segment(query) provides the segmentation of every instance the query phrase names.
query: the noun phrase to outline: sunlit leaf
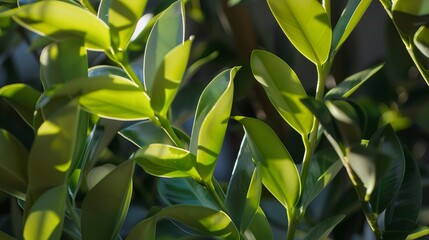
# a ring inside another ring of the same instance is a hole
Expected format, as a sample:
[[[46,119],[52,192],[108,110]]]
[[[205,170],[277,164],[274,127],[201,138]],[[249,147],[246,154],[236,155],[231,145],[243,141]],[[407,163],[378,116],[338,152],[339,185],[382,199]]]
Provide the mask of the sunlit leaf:
[[[146,146],[139,150],[133,155],[133,159],[147,172],[155,176],[164,177],[171,177],[175,178],[180,177],[192,177],[197,180],[200,180],[200,177],[196,169],[196,164],[195,157],[191,153],[186,150],[179,148],[167,145],[161,144],[151,144]]]
[[[150,93],[154,85],[156,74],[159,68],[162,64],[164,58],[167,54],[169,52],[184,41],[184,35],[185,31],[184,26],[184,13],[181,1],[177,1],[165,10],[156,22],[151,31],[147,42],[144,57],[143,72],[145,89]]]
[[[28,153],[23,144],[11,134],[5,130],[0,129],[0,156],[2,156],[0,159],[0,189],[20,199],[24,200],[26,195],[27,187],[27,165]]]
[[[417,228],[416,221],[419,214],[422,202],[422,191],[421,180],[418,165],[417,163],[408,152],[405,152],[405,173],[398,194],[386,210],[384,219],[385,229],[383,236],[386,239],[405,239],[413,230]]]
[[[234,119],[240,122],[244,127],[249,144],[254,160],[260,164],[263,184],[286,209],[291,210],[297,202],[301,193],[300,178],[296,167],[291,156],[278,137],[272,129],[268,125],[261,121],[256,119],[243,117],[234,117]]]
[[[302,0],[298,1],[294,0],[267,0],[269,6],[275,18],[282,29],[293,45],[307,58],[315,64],[320,65],[326,61],[328,57],[330,49],[332,37],[332,32],[329,18],[325,10],[319,2],[314,0]]]
[[[36,103],[38,100],[41,94],[40,92],[27,85],[19,83],[11,84],[0,88],[0,97],[7,102],[10,106],[14,108],[17,112],[29,126],[33,126],[33,117],[35,110]]]
[[[240,233],[244,233],[252,221],[259,206],[262,188],[262,182],[261,173],[259,167],[255,168],[252,160],[252,156],[246,138],[244,138],[241,144],[237,159],[233,171],[231,179],[228,186],[228,190],[226,196],[225,204],[230,213],[230,215],[236,225],[239,229]]]
[[[406,239],[407,240],[421,239],[422,237],[427,236],[429,235],[429,227],[421,227],[409,234]]]
[[[329,235],[336,225],[338,225],[345,217],[345,215],[339,215],[341,216],[337,216],[329,218],[321,222],[312,228],[310,230],[307,234],[304,240],[313,240],[328,239]]]
[[[371,68],[352,75],[352,76],[348,77],[337,86],[333,88],[328,92],[326,93],[325,98],[328,99],[343,97],[346,98],[350,96],[353,93],[364,83],[376,73],[384,66],[384,64],[380,64]]]
[[[371,198],[371,203],[372,209],[375,213],[379,214],[384,211],[396,195],[401,185],[405,170],[405,159],[401,144],[398,138],[389,124],[376,132],[370,140],[369,144],[377,149],[391,158],[391,162],[384,176],[374,191]]]
[[[273,235],[272,233],[270,224],[261,207],[259,207],[255,214],[255,215],[250,224],[248,228],[244,234],[247,238],[248,239],[256,239],[254,240],[260,239],[271,240],[273,239]]]
[[[349,0],[336,25],[333,31],[332,42],[332,50],[337,52],[344,42],[349,36],[360,20],[372,1],[373,0]]]
[[[79,40],[83,39],[86,47],[92,50],[102,51],[107,50],[111,47],[110,38],[109,27],[89,11],[71,4],[60,1],[41,1],[36,3],[25,5],[13,14],[13,19],[17,22],[30,30],[42,35],[52,38],[59,41],[76,38]]]
[[[117,167],[112,171],[88,192],[83,201],[82,206],[82,213],[81,217],[82,225],[82,235],[83,239],[115,239],[120,230],[128,210],[131,199],[132,191],[132,179],[134,171],[134,161],[128,160]]]
[[[312,127],[313,119],[313,115],[303,104],[300,99],[308,97],[299,79],[291,67],[280,58],[269,52],[260,50],[256,50],[252,52],[251,61],[251,65],[253,74],[258,82],[262,85],[273,105],[284,119],[297,131],[302,135],[307,136]]]
[[[157,70],[151,92],[149,94],[151,101],[151,105],[156,112],[158,112],[161,116],[166,117],[171,104],[178,90],[180,84],[183,78],[187,65],[190,53],[191,48],[192,40],[188,40],[174,48],[170,52],[165,55],[163,60]]]
[[[427,57],[429,57],[429,30],[427,26],[421,26],[417,31],[415,35],[414,36],[414,43],[416,46],[420,51],[423,54]]]
[[[40,196],[32,206],[25,223],[23,233],[24,239],[60,239],[62,232],[62,227],[64,222],[67,193],[67,186],[64,184],[49,189]]]
[[[234,90],[233,80],[239,68],[236,67],[229,70],[225,70],[216,77],[211,82],[202,93],[198,104],[193,127],[190,145],[190,152],[197,156],[198,171],[203,179],[206,180],[211,181],[216,161],[222,146],[231,110]]]

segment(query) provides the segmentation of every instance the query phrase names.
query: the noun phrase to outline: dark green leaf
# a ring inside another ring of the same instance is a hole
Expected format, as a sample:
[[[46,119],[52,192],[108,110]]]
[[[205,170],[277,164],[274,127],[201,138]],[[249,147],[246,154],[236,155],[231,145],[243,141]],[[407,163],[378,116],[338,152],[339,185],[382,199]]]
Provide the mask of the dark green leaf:
[[[427,57],[429,57],[429,30],[427,26],[421,26],[417,31],[415,35],[414,36],[414,43],[421,53]]]
[[[334,122],[333,118],[324,102],[318,101],[313,98],[306,98],[308,99],[303,99],[301,100],[306,107],[313,113],[325,130],[329,134],[335,139],[339,139],[339,138]]]
[[[255,168],[252,160],[252,156],[246,138],[243,138],[231,179],[228,186],[228,190],[226,196],[225,205],[229,212],[236,226],[238,226],[240,233],[243,234],[252,221],[257,210],[258,209],[261,195],[262,185],[262,180],[259,167]]]
[[[156,218],[151,217],[137,224],[129,233],[126,238],[126,240],[155,240],[156,238]]]
[[[87,194],[82,203],[82,213],[81,217],[82,225],[82,239],[115,239],[120,230],[128,210],[131,199],[132,191],[132,179],[134,171],[134,161],[128,160],[117,167],[93,187]]]
[[[173,145],[167,134],[166,134],[162,128],[156,125],[152,122],[148,120],[144,120],[128,127],[120,131],[119,134],[137,146],[141,148],[147,145],[155,143],[162,143],[166,144]]]
[[[111,75],[115,76],[119,76],[124,78],[128,78],[128,76],[122,68],[111,66],[106,65],[103,65],[99,66],[95,66],[88,69],[88,77],[95,77],[99,76],[100,77],[107,76],[111,76]]]
[[[278,57],[266,51],[256,50],[252,52],[251,61],[251,66],[253,74],[258,82],[263,86],[271,102],[283,118],[297,131],[303,136],[307,136],[312,127],[313,121],[313,115],[303,104],[300,100],[308,97],[298,77],[288,64]]]
[[[229,70],[225,70],[212,80],[212,81],[203,92],[199,100],[195,116],[190,145],[190,152],[197,156],[198,170],[199,173],[204,180],[211,181],[216,161],[222,146],[232,106],[234,87],[233,80],[239,68],[236,67]]]
[[[60,1],[41,1],[33,4],[29,4],[22,7],[13,14],[13,19],[17,22],[30,30],[57,40],[62,41],[66,39],[77,39],[81,42],[82,38],[86,47],[91,50],[102,51],[110,49],[111,45],[110,40],[109,27],[89,11],[71,4]]]
[[[362,71],[351,76],[347,78],[343,81],[337,86],[332,89],[325,95],[325,99],[340,98],[342,97],[347,98],[353,93],[364,83],[384,66],[384,64],[379,64],[369,69]]]
[[[330,234],[334,227],[342,221],[345,217],[345,215],[340,215],[338,216],[332,217],[321,222],[312,228],[310,230],[304,239],[305,240],[313,240],[328,239],[329,234]]]
[[[262,209],[262,208],[259,207],[255,214],[255,215],[250,224],[248,228],[244,234],[247,238],[248,239],[256,239],[254,240],[260,239],[271,240],[273,239],[273,235],[271,229],[271,227]]]
[[[41,93],[27,85],[19,83],[13,84],[5,86],[0,89],[0,97],[6,101],[10,106],[14,108],[23,119],[29,126],[33,126],[33,118],[35,110],[36,103],[40,97]]]
[[[20,199],[25,200],[25,197],[27,189],[27,167],[28,153],[24,146],[11,134],[5,130],[0,129],[0,156],[2,156],[0,159],[0,189]]]
[[[144,57],[143,71],[145,88],[148,93],[152,92],[152,89],[154,85],[156,74],[163,61],[164,57],[174,48],[184,41],[184,35],[185,31],[184,26],[184,12],[182,8],[182,1],[177,1],[165,10],[156,22],[152,29],[147,42]]]
[[[180,178],[172,179],[162,178],[158,180],[157,187],[159,195],[163,202],[170,206],[178,204],[197,205],[208,207],[214,209],[219,209],[215,201],[211,195],[208,190],[198,183],[193,179],[189,178]]]
[[[14,240],[16,239],[12,237],[5,233],[1,231],[0,232],[0,239],[5,240]]]
[[[264,185],[283,206],[290,212],[297,202],[301,193],[300,178],[295,164],[289,153],[275,133],[268,125],[261,121],[256,119],[243,117],[234,117],[234,119],[240,122],[244,127],[249,144],[254,160],[260,165],[262,176],[262,180]]]
[[[318,1],[310,0],[302,0],[298,1],[294,0],[267,0],[268,4],[275,18],[282,29],[293,45],[307,58],[315,64],[320,65],[326,61],[328,57],[331,45],[332,36],[332,32],[329,18],[325,10]]]
[[[327,101],[326,105],[333,118],[335,119],[335,123],[342,141],[349,146],[360,143],[362,135],[362,130],[360,126],[361,122],[360,116],[361,117],[355,109],[353,105],[346,101],[342,100],[334,100],[332,101]]]
[[[419,170],[417,163],[408,152],[405,152],[405,174],[397,195],[393,201],[386,210],[384,219],[385,231],[383,235],[385,239],[405,239],[413,230],[417,228],[416,223],[420,210],[422,202],[422,190]]]
[[[372,210],[377,214],[379,214],[385,210],[397,193],[400,187],[405,171],[405,159],[401,144],[399,140],[391,126],[387,125],[376,132],[372,137],[369,143],[372,146],[380,152],[386,155],[391,159],[391,163],[386,171],[385,175],[375,189],[371,198],[371,202]]]

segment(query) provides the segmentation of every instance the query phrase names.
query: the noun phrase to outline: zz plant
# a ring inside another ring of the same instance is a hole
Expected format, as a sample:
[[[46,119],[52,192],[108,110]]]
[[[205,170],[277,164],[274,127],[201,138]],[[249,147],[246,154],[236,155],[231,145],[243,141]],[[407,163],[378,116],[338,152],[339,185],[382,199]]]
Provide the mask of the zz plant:
[[[90,1],[47,0],[38,1],[0,12],[0,19],[3,23],[12,20],[40,36],[32,44],[43,48],[40,57],[40,76],[43,92],[21,83],[8,85],[0,89],[0,97],[16,110],[34,132],[35,138],[29,150],[15,137],[5,129],[1,130],[0,141],[0,181],[0,189],[16,198],[23,210],[22,235],[16,238],[33,239],[156,239],[158,222],[169,218],[188,233],[224,239],[273,239],[270,224],[260,204],[263,185],[287,211],[287,239],[294,239],[310,204],[328,185],[343,167],[355,190],[363,212],[376,239],[412,239],[429,233],[416,223],[421,203],[421,183],[417,164],[401,143],[390,125],[382,126],[368,139],[363,139],[366,122],[364,109],[348,97],[381,68],[381,64],[353,75],[325,94],[325,82],[337,53],[369,6],[371,0],[349,0],[336,25],[331,27],[330,0],[266,0],[278,24],[295,48],[317,68],[316,91],[313,98],[306,91],[292,68],[278,56],[264,50],[255,50],[250,58],[251,72],[264,89],[272,104],[287,124],[299,133],[305,150],[301,162],[293,158],[271,127],[261,120],[244,116],[231,116],[234,90],[234,78],[240,68],[234,67],[223,71],[212,80],[200,95],[190,136],[172,123],[171,105],[186,74],[194,37],[185,38],[185,2],[178,0],[154,17],[137,38],[133,37],[147,1],[117,0],[101,0],[96,11]],[[417,55],[419,50],[426,56],[427,47],[426,26],[419,21],[427,10],[421,1],[383,0],[383,5],[396,24],[398,32],[425,79],[427,74]],[[126,235],[121,237],[120,232],[132,200],[136,166],[149,174],[158,177],[157,188],[165,206],[153,207],[142,221],[134,225]],[[214,171],[230,118],[244,126],[244,134],[231,179],[225,190],[214,176]],[[139,148],[129,158],[116,164],[98,164],[112,138],[118,133]],[[346,216],[337,214],[307,229],[304,239],[326,239],[330,233]],[[146,37],[143,64],[139,69],[131,67],[127,48]],[[88,51],[109,57],[114,66],[88,66]],[[403,32],[402,18],[415,19],[412,32]],[[318,144],[326,138],[336,155],[329,154]],[[0,231],[0,237],[7,239],[13,238]]]

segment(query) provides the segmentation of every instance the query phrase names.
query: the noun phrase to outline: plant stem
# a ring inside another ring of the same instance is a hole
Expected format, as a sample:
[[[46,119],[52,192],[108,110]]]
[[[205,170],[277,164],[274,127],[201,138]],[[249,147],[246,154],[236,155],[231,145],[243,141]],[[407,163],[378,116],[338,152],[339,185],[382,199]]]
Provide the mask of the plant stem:
[[[228,212],[223,202],[216,191],[212,181],[211,180],[207,182],[205,180],[203,184],[209,192],[213,197],[215,201],[221,210],[225,212],[226,213]]]
[[[286,240],[294,240],[294,238],[297,226],[296,226],[299,221],[299,213],[295,210],[297,210],[295,207],[289,210],[287,215],[288,217],[288,229],[287,233]]]
[[[184,146],[182,142],[178,137],[168,120],[162,116],[158,116],[158,118],[162,127],[173,142],[177,147],[181,148],[185,147]]]
[[[73,203],[72,205],[71,198],[68,198],[66,202],[68,210],[69,210],[70,217],[72,221],[76,225],[78,229],[82,229],[81,228],[80,216],[76,213],[75,208]]]
[[[382,235],[382,231],[380,229],[378,225],[377,218],[377,214],[375,214],[372,210],[368,201],[362,201],[361,199],[361,205],[364,213],[366,217],[367,221],[373,232],[375,236],[376,240],[381,240],[383,239]]]

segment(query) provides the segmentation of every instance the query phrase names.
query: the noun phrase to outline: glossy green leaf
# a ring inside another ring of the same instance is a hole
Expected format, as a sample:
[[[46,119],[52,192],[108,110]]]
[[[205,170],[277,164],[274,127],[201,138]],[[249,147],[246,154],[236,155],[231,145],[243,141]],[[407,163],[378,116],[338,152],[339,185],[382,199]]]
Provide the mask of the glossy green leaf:
[[[397,11],[414,15],[419,16],[425,15],[429,14],[429,5],[427,1],[423,0],[394,0],[392,5],[392,11]]]
[[[23,233],[24,239],[60,239],[62,232],[62,227],[64,222],[67,193],[67,187],[64,183],[55,187],[50,188],[40,196],[31,208],[31,209],[25,222]]]
[[[328,237],[331,232],[335,227],[337,225],[345,218],[345,215],[341,215],[333,217],[332,217],[325,220],[321,222],[312,228],[310,230],[305,237],[304,240],[313,240],[328,239]]]
[[[345,143],[346,145],[351,146],[355,144],[359,144],[362,136],[361,121],[360,117],[361,117],[352,104],[346,101],[342,100],[334,100],[332,101],[327,101],[326,104],[332,116],[335,120],[335,124],[338,130],[339,136],[340,134],[341,139],[337,139]]]
[[[88,192],[82,203],[82,211],[81,215],[82,227],[82,239],[115,239],[120,230],[128,210],[131,199],[132,191],[132,179],[134,171],[134,161],[128,160],[117,167],[112,171]]]
[[[234,87],[233,80],[239,68],[236,67],[229,70],[225,70],[213,79],[203,92],[199,100],[195,116],[190,145],[190,152],[197,156],[198,171],[204,180],[211,181],[216,161],[222,146],[232,106]]]
[[[355,74],[347,78],[343,81],[337,86],[328,91],[325,96],[325,99],[339,98],[343,97],[346,98],[350,96],[352,94],[364,83],[376,73],[384,66],[384,64],[380,64],[373,67]]]
[[[330,20],[325,10],[319,2],[315,0],[302,0],[298,1],[294,0],[267,0],[269,6],[275,18],[282,29],[293,45],[307,58],[315,64],[320,65],[326,61],[328,57],[331,45],[332,36],[332,32],[330,24]]]
[[[4,129],[0,129],[0,156],[3,156],[0,160],[0,189],[17,198],[24,200],[26,195],[27,187],[27,165],[28,153],[22,143],[11,134]]]
[[[416,46],[420,51],[423,54],[427,57],[429,57],[429,28],[425,26],[421,26],[417,31],[415,35],[414,36],[414,43]]]
[[[333,31],[332,42],[332,50],[337,52],[344,42],[349,36],[360,20],[372,1],[373,0],[349,0],[336,25]]]
[[[405,159],[401,144],[393,129],[389,124],[376,132],[372,137],[369,144],[377,149],[391,158],[391,162],[384,176],[374,191],[371,198],[371,203],[372,209],[375,213],[379,214],[384,211],[396,195],[401,185],[405,170]]]
[[[389,167],[391,160],[389,156],[383,153],[376,150],[370,146],[366,147],[361,146],[357,146],[352,148],[348,154],[349,165],[359,178],[362,183],[365,190],[365,201],[369,201],[375,187],[383,177],[386,171]]]
[[[176,179],[160,178],[157,183],[157,187],[159,195],[163,202],[169,206],[178,204],[197,205],[208,207],[214,209],[219,209],[215,201],[211,195],[208,190],[198,183],[193,179],[189,178],[174,178]]]
[[[322,151],[314,153],[314,157],[311,162],[308,178],[306,185],[303,190],[302,197],[303,205],[305,209],[312,201],[316,197],[322,192],[338,173],[342,169],[343,165],[334,152]]]
[[[148,240],[155,240],[156,238],[156,218],[149,218],[137,224],[129,233],[126,238],[126,240],[143,240],[141,239]]]
[[[87,76],[88,66],[87,54],[82,42],[77,40],[70,40],[57,43],[53,43],[44,48],[40,57],[40,69],[41,81],[45,90],[49,90],[57,84],[67,82],[71,80]]]
[[[174,48],[170,52],[165,55],[163,60],[159,66],[157,70],[151,91],[149,94],[151,99],[151,104],[152,108],[162,116],[166,117],[169,110],[171,104],[178,90],[180,84],[183,78],[187,65],[191,50],[192,40],[188,40]]]
[[[129,141],[133,143],[137,146],[141,148],[147,145],[155,143],[162,143],[172,145],[174,145],[162,128],[156,125],[152,122],[148,120],[143,120],[124,129],[119,132],[119,134]]]
[[[174,48],[184,41],[185,28],[184,23],[184,13],[181,1],[177,1],[165,10],[156,22],[149,35],[145,50],[143,67],[144,83],[146,91],[150,93],[151,92],[155,82],[157,72],[163,61],[165,56]]]
[[[51,100],[51,98],[65,96],[71,98],[79,97],[79,102],[82,107],[89,112],[106,118],[122,120],[141,120],[149,118],[154,119],[154,113],[150,106],[149,98],[136,84],[125,78],[118,76],[111,75],[110,76],[85,78],[78,79],[64,84],[52,91],[48,93],[40,103],[42,105]]]
[[[408,240],[421,239],[421,238],[429,235],[429,227],[420,227],[407,236],[406,240]]]
[[[259,207],[255,214],[255,215],[250,224],[248,228],[244,234],[247,238],[248,239],[256,239],[254,240],[260,239],[271,240],[273,239],[273,235],[271,230],[271,226],[261,207]]]
[[[11,84],[0,88],[0,97],[7,102],[10,106],[14,108],[17,112],[29,126],[32,126],[36,103],[38,100],[41,94],[40,92],[27,85],[19,83]]]
[[[119,76],[124,78],[128,78],[128,76],[125,71],[121,68],[113,66],[105,65],[98,65],[100,66],[95,66],[88,69],[88,77],[93,77],[100,76],[98,77],[107,76]]]
[[[197,180],[200,180],[200,177],[197,171],[195,157],[189,151],[179,148],[168,145],[160,144],[151,144],[146,146],[139,150],[133,155],[133,159],[148,173],[155,176],[175,178],[180,177],[192,177]]]
[[[313,119],[313,115],[303,104],[300,99],[308,97],[298,77],[290,66],[281,59],[275,55],[266,51],[256,50],[252,52],[251,61],[251,66],[253,74],[258,82],[262,85],[273,105],[284,119],[298,132],[305,137],[309,133],[312,127]]]
[[[28,217],[28,212],[36,201],[48,190],[55,186],[59,186],[66,183],[70,170],[73,165],[73,160],[76,149],[81,146],[77,143],[79,112],[80,112],[76,102],[73,101],[52,114],[39,128],[29,154],[28,165],[28,188],[25,206],[26,214]]]
[[[319,121],[320,123],[328,134],[332,136],[335,140],[339,138],[334,122],[334,120],[329,110],[325,104],[324,102],[316,100],[315,99],[311,97],[312,98],[302,99],[301,100],[306,107],[310,110]]]
[[[111,45],[110,40],[110,34],[109,27],[89,11],[71,4],[60,1],[41,1],[33,4],[29,4],[22,7],[13,15],[13,19],[17,22],[30,30],[35,32],[41,35],[49,37],[59,41],[76,38],[80,41],[83,39],[86,47],[91,50],[102,51],[110,49]]]
[[[142,15],[147,3],[147,0],[141,0],[137,1],[133,0],[110,0],[111,3],[108,9],[108,16],[109,24],[113,41],[116,42],[117,46],[120,51],[125,51],[127,48],[132,35],[134,31],[138,21]]]
[[[289,153],[273,130],[268,125],[261,121],[256,119],[243,117],[234,117],[234,119],[240,122],[244,127],[249,144],[254,160],[260,165],[263,184],[284,207],[289,210],[293,208],[300,197],[301,191],[300,178],[295,164]]]
[[[386,210],[384,219],[385,229],[383,236],[386,239],[405,239],[413,230],[417,228],[416,223],[420,210],[422,202],[422,187],[418,164],[417,163],[408,152],[405,152],[405,174],[398,193],[393,201]]]
[[[252,156],[246,138],[243,138],[233,171],[231,179],[228,186],[228,190],[226,196],[225,205],[229,212],[231,217],[238,228],[241,234],[243,234],[252,221],[259,206],[262,188],[262,179],[259,167],[255,168],[252,160]]]

